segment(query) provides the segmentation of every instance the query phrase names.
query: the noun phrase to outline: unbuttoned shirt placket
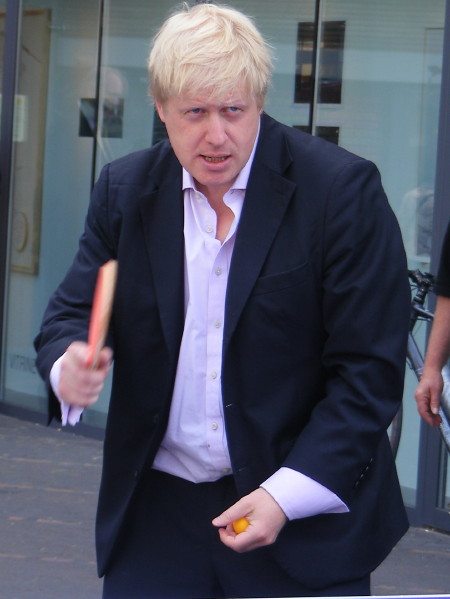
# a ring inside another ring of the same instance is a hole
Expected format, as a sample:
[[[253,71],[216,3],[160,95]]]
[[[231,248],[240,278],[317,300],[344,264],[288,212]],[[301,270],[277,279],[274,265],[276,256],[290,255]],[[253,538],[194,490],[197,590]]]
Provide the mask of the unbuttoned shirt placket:
[[[191,177],[184,187],[185,285],[185,324],[181,345],[169,419],[166,433],[153,463],[153,467],[197,483],[216,480],[232,471],[223,417],[221,383],[222,351],[226,289],[236,230],[242,208],[245,192],[243,188],[229,191],[223,198],[235,216],[224,244],[216,239],[216,215],[204,195],[195,190]]]
[[[235,221],[231,227],[229,233],[223,244],[215,238],[216,234],[216,215],[202,194],[195,192],[196,222],[204,238],[204,246],[207,256],[208,273],[204,273],[208,278],[206,313],[205,323],[206,355],[205,400],[205,418],[207,447],[210,461],[217,467],[220,463],[222,474],[230,473],[229,460],[224,425],[223,409],[221,395],[222,346],[225,304],[225,299],[229,268],[235,232]],[[227,203],[227,194],[224,199]]]

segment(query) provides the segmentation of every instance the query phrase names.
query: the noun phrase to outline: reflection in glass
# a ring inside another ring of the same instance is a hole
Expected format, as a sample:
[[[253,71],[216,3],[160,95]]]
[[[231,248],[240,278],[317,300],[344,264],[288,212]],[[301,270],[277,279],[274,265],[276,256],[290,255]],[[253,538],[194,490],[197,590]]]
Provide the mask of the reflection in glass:
[[[70,264],[81,234],[90,192],[90,179],[92,164],[92,139],[79,136],[79,98],[95,98],[95,88],[98,6],[90,0],[55,0],[51,9],[44,9],[34,0],[24,0],[21,15],[20,42],[14,122],[14,153],[11,179],[13,202],[10,244],[11,266],[8,279],[3,374],[3,395],[8,404],[45,413],[47,405],[47,390],[36,369],[33,340],[38,331],[44,309],[52,292],[61,280]]]
[[[318,86],[317,99],[319,103],[340,104],[341,100],[345,29],[345,21],[324,21],[321,28]],[[297,43],[297,57],[295,87],[295,103],[307,103],[313,100],[314,44],[315,25],[311,22],[300,22],[298,26]]]

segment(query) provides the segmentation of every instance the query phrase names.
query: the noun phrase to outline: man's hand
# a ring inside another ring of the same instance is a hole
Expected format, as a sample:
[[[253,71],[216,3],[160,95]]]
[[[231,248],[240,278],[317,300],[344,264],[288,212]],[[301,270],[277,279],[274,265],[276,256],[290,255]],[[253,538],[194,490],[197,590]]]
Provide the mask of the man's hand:
[[[274,543],[280,531],[288,519],[282,509],[269,493],[263,489],[259,488],[243,498],[213,520],[213,525],[219,527],[220,540],[227,546],[239,553],[248,551]],[[233,529],[232,522],[242,517],[246,517],[250,524],[241,534],[236,534]]]
[[[67,350],[62,359],[60,376],[58,387],[58,395],[67,405],[85,408],[96,402],[103,387],[104,381],[109,371],[112,361],[112,352],[110,348],[104,347],[100,352],[97,365],[95,369],[91,367],[87,366],[89,353],[89,348],[88,344],[81,342],[73,342]]]
[[[425,369],[415,393],[415,397],[418,411],[422,418],[429,424],[433,426],[439,426],[442,420],[439,414],[440,399],[443,389],[443,379],[440,371],[430,370]]]

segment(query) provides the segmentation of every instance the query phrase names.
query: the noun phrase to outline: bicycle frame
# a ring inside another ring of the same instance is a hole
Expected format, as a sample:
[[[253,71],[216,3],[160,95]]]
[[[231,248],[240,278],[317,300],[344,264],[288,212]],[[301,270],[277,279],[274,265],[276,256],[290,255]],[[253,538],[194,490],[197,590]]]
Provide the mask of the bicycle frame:
[[[408,360],[410,364],[411,369],[414,371],[419,381],[423,371],[423,360],[421,352],[415,340],[412,332],[410,331],[408,336],[407,355]]]

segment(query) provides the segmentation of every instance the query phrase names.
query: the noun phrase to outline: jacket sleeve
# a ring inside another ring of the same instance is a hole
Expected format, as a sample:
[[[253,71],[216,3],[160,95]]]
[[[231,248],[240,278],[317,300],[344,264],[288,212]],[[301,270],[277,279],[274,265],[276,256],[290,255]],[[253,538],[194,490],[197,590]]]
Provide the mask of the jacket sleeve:
[[[325,379],[325,395],[313,410],[309,421],[298,438],[285,464],[309,476],[337,494],[350,508],[356,482],[372,462],[378,446],[398,408],[402,398],[408,329],[410,293],[405,254],[397,222],[385,196],[377,169],[368,161],[356,160],[343,167],[332,184],[323,221],[322,276],[323,318],[326,335],[322,357]]]

